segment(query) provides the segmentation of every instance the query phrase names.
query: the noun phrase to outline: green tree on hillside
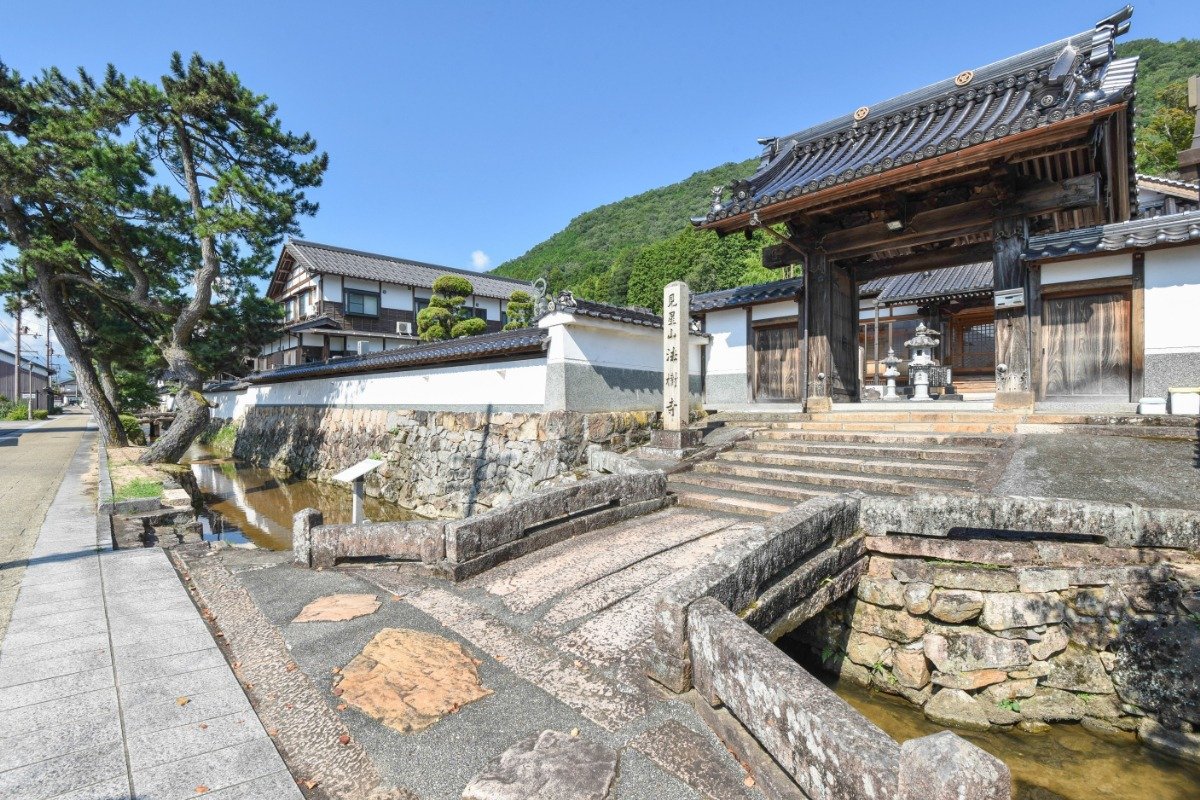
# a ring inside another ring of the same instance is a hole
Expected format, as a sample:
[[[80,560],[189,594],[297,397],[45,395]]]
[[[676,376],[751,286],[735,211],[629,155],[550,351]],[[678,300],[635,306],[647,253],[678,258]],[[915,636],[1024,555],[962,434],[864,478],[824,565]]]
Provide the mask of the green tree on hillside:
[[[1139,128],[1136,145],[1136,163],[1138,172],[1159,175],[1173,172],[1179,169],[1178,153],[1190,147],[1195,125],[1195,115],[1187,105],[1187,82],[1175,82],[1167,85],[1159,90],[1155,98],[1157,108],[1149,117],[1145,125]]]

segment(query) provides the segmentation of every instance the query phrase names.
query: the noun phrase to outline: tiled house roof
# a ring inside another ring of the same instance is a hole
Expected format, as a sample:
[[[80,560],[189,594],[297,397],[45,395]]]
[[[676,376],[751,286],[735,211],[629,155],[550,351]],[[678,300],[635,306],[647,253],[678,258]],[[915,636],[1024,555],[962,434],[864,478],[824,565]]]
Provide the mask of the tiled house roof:
[[[299,240],[290,240],[284,247],[284,252],[293,256],[296,262],[312,273],[327,274],[427,288],[431,287],[436,278],[445,274],[462,275],[470,280],[476,295],[506,300],[515,289],[529,290],[530,284],[524,281],[394,257]]]
[[[1137,59],[1115,59],[1114,40],[1128,29],[1132,8],[1127,7],[1088,30],[959,75],[793,134],[760,140],[765,148],[756,174],[727,186],[732,196],[718,200],[707,216],[692,220],[700,226],[712,225],[792,199],[915,163],[1128,102],[1132,98]]]
[[[543,352],[548,342],[548,331],[538,328],[520,329],[416,345],[357,356],[349,356],[323,361],[284,367],[250,375],[246,380],[250,383],[263,383],[367,372],[388,371],[437,364]]]
[[[1182,243],[1200,240],[1200,211],[1190,211],[1173,214],[1031,237],[1022,258],[1033,261],[1080,255],[1106,251],[1110,252]]]

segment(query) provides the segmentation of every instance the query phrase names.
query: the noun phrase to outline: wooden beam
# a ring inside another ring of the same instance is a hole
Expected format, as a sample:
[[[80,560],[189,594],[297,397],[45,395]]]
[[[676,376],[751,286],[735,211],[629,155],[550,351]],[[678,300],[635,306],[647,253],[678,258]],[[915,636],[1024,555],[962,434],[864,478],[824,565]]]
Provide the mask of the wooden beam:
[[[762,251],[762,265],[769,269],[778,269],[802,263],[804,259],[802,254],[785,244],[781,243],[764,247]]]
[[[1132,253],[1132,283],[1130,315],[1131,319],[1130,353],[1131,357],[1131,365],[1130,402],[1138,402],[1144,395],[1145,317],[1145,253],[1140,251]]]
[[[867,281],[875,278],[980,262],[991,261],[993,254],[993,245],[989,241],[977,244],[956,246],[906,255],[883,260],[859,262],[854,265],[856,278],[861,281]]]
[[[989,230],[997,216],[1031,216],[1063,209],[1095,206],[1100,200],[1100,179],[1097,173],[1056,182],[1041,182],[1021,190],[1013,198],[1006,200],[988,198],[972,200],[955,205],[929,209],[916,213],[901,231],[889,230],[888,219],[826,234],[821,243],[826,252],[838,258],[846,258],[878,251],[930,243]]]
[[[1030,351],[1028,318],[1030,311],[1027,296],[1025,306],[1013,309],[997,309],[995,315],[996,365],[1005,364],[1007,369],[997,381],[997,392],[1029,392],[1032,385],[1030,373],[1032,368]],[[993,273],[994,291],[1024,288],[1026,271],[1021,260],[1021,254],[1027,240],[1025,220],[1019,217],[1005,217],[995,220],[993,239]]]

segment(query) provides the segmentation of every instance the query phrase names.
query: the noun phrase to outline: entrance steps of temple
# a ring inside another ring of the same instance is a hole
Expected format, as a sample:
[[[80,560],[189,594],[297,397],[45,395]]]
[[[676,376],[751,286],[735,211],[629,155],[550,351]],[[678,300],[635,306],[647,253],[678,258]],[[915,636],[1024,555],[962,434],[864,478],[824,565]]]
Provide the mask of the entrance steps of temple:
[[[1012,449],[1004,447],[1015,435],[1057,433],[1198,439],[1200,419],[1188,417],[1139,417],[1114,408],[1113,413],[1040,407],[1032,412],[996,411],[990,403],[938,402],[925,404],[891,403],[837,404],[832,411],[807,413],[764,406],[759,409],[741,408],[707,417],[705,425],[726,425],[749,429],[752,437],[668,477],[680,505],[751,516],[771,516],[809,498],[858,490],[872,495],[906,495],[923,492],[972,492],[1003,469]]]
[[[942,411],[908,410],[833,411],[813,414],[760,412],[759,416],[742,412],[736,419],[719,418],[715,421],[752,429],[752,436],[668,479],[680,505],[752,516],[771,516],[807,499],[853,491],[877,495],[908,495],[921,492],[968,493],[992,466],[1023,415],[955,408]]]

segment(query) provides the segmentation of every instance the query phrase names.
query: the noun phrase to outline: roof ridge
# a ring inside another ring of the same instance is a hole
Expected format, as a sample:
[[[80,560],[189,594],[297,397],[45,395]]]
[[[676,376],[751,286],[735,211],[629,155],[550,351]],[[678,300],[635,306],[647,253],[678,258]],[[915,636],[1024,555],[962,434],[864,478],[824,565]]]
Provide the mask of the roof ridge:
[[[482,272],[468,269],[443,265],[379,253],[306,240],[292,238],[285,243],[285,247],[293,245],[312,247],[364,257],[377,259],[460,274],[485,276],[490,279],[513,283],[523,286],[529,286],[530,282],[486,272]]]

